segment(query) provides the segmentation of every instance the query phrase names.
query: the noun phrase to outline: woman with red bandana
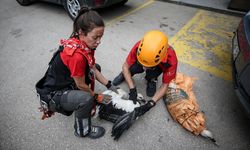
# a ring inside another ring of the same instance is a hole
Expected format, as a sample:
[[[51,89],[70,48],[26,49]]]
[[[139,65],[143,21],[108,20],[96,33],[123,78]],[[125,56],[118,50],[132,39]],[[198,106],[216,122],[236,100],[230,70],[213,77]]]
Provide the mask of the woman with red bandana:
[[[95,63],[95,56],[94,58],[95,51],[99,44],[104,32],[104,23],[102,18],[97,12],[87,8],[88,7],[83,7],[79,12],[77,17],[75,18],[73,26],[73,31],[69,39],[65,40],[61,40],[60,46],[58,50],[54,55],[49,63],[49,67],[43,78],[36,84],[36,89],[39,96],[40,96],[41,108],[44,113],[43,119],[51,116],[55,112],[57,112],[66,115],[70,115],[75,111],[75,124],[74,122],[75,136],[82,137],[98,138],[104,135],[105,131],[103,127],[91,125],[91,111],[96,99],[101,100],[107,100],[111,98],[106,95],[96,94],[94,92],[95,78],[102,84],[106,86],[107,88],[116,92],[117,88],[111,84],[111,81],[107,80],[101,73],[101,67]]]

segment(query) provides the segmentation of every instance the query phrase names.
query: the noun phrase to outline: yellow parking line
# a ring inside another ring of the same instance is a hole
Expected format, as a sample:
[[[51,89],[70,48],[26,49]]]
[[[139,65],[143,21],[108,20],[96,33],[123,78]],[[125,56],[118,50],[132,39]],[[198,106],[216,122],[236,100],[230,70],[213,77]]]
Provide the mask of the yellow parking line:
[[[179,61],[189,64],[202,70],[210,73],[218,77],[220,77],[226,80],[232,80],[231,71],[231,42],[234,31],[238,25],[240,18],[207,11],[200,10],[196,14],[174,37],[170,39],[170,44],[175,48]]]
[[[116,22],[121,19],[137,11],[138,11],[147,6],[154,2],[156,0],[150,0],[148,1],[139,7],[136,8],[130,11],[129,11],[126,13],[120,16],[115,18],[105,24],[108,26],[115,22]]]

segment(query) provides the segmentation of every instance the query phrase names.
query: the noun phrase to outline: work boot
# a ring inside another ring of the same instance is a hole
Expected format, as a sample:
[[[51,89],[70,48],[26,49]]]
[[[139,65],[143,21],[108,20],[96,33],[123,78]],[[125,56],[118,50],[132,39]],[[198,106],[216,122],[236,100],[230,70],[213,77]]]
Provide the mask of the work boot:
[[[102,137],[105,133],[105,129],[103,127],[99,126],[91,126],[91,129],[90,133],[86,136],[92,139],[94,139]]]
[[[105,129],[103,127],[99,126],[95,126],[91,125],[91,119],[89,118],[81,119],[77,119],[76,117],[75,122],[75,126],[74,124],[75,130],[75,136],[80,137],[88,137],[92,139],[94,139],[102,137],[105,133]]]
[[[122,72],[117,76],[116,76],[114,80],[112,82],[114,86],[117,86],[122,83],[125,79]]]
[[[92,126],[91,129],[90,133],[89,133],[84,137],[88,137],[92,139],[96,139],[102,137],[105,133],[105,129],[103,127],[99,126]],[[79,137],[83,137],[85,136],[81,136],[76,132],[75,131],[75,136]]]
[[[148,80],[147,85],[147,87],[146,92],[147,96],[151,97],[154,96],[154,95],[156,91],[156,87],[157,79],[150,79],[152,80]]]

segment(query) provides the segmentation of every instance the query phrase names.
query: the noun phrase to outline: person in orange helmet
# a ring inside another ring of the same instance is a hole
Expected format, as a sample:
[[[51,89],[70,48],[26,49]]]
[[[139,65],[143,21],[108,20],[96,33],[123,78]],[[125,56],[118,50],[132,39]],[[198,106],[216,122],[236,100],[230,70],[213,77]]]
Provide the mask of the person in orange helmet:
[[[141,73],[146,72],[145,78],[147,81],[147,87],[146,92],[147,96],[152,97],[146,104],[142,106],[137,109],[138,113],[138,116],[142,115],[154,106],[158,100],[160,100],[165,94],[167,90],[170,81],[175,78],[176,74],[178,61],[174,50],[168,43],[168,37],[162,32],[157,30],[153,30],[146,33],[142,39],[135,44],[129,53],[122,67],[122,72],[112,81],[113,85],[117,86],[125,80],[130,90],[129,99],[136,103],[137,99],[137,90],[135,85],[132,79],[133,75]],[[156,84],[158,78],[162,73],[162,83],[159,89],[156,92]]]

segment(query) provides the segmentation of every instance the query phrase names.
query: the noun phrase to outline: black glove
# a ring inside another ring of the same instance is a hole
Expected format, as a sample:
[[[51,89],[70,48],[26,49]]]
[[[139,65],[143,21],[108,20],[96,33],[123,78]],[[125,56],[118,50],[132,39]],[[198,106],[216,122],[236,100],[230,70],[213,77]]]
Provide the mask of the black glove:
[[[137,107],[134,109],[135,113],[135,116],[138,117],[143,115],[153,107],[156,105],[156,102],[152,100],[151,100],[146,103],[146,104],[139,107]]]
[[[135,86],[134,88],[130,89],[129,98],[129,99],[133,101],[134,104],[136,104],[137,100],[137,91]]]
[[[106,85],[107,89],[108,89],[118,94],[117,88],[118,89],[120,88],[118,87],[113,85],[110,80],[109,80],[107,84]]]
[[[118,140],[119,138],[125,130],[128,130],[129,128],[135,121],[138,117],[144,114],[152,108],[156,104],[153,100],[149,100],[145,105],[135,108],[135,110],[133,112],[122,115],[124,116],[119,117],[117,121],[115,123],[112,128],[112,137],[114,137],[114,140]]]

